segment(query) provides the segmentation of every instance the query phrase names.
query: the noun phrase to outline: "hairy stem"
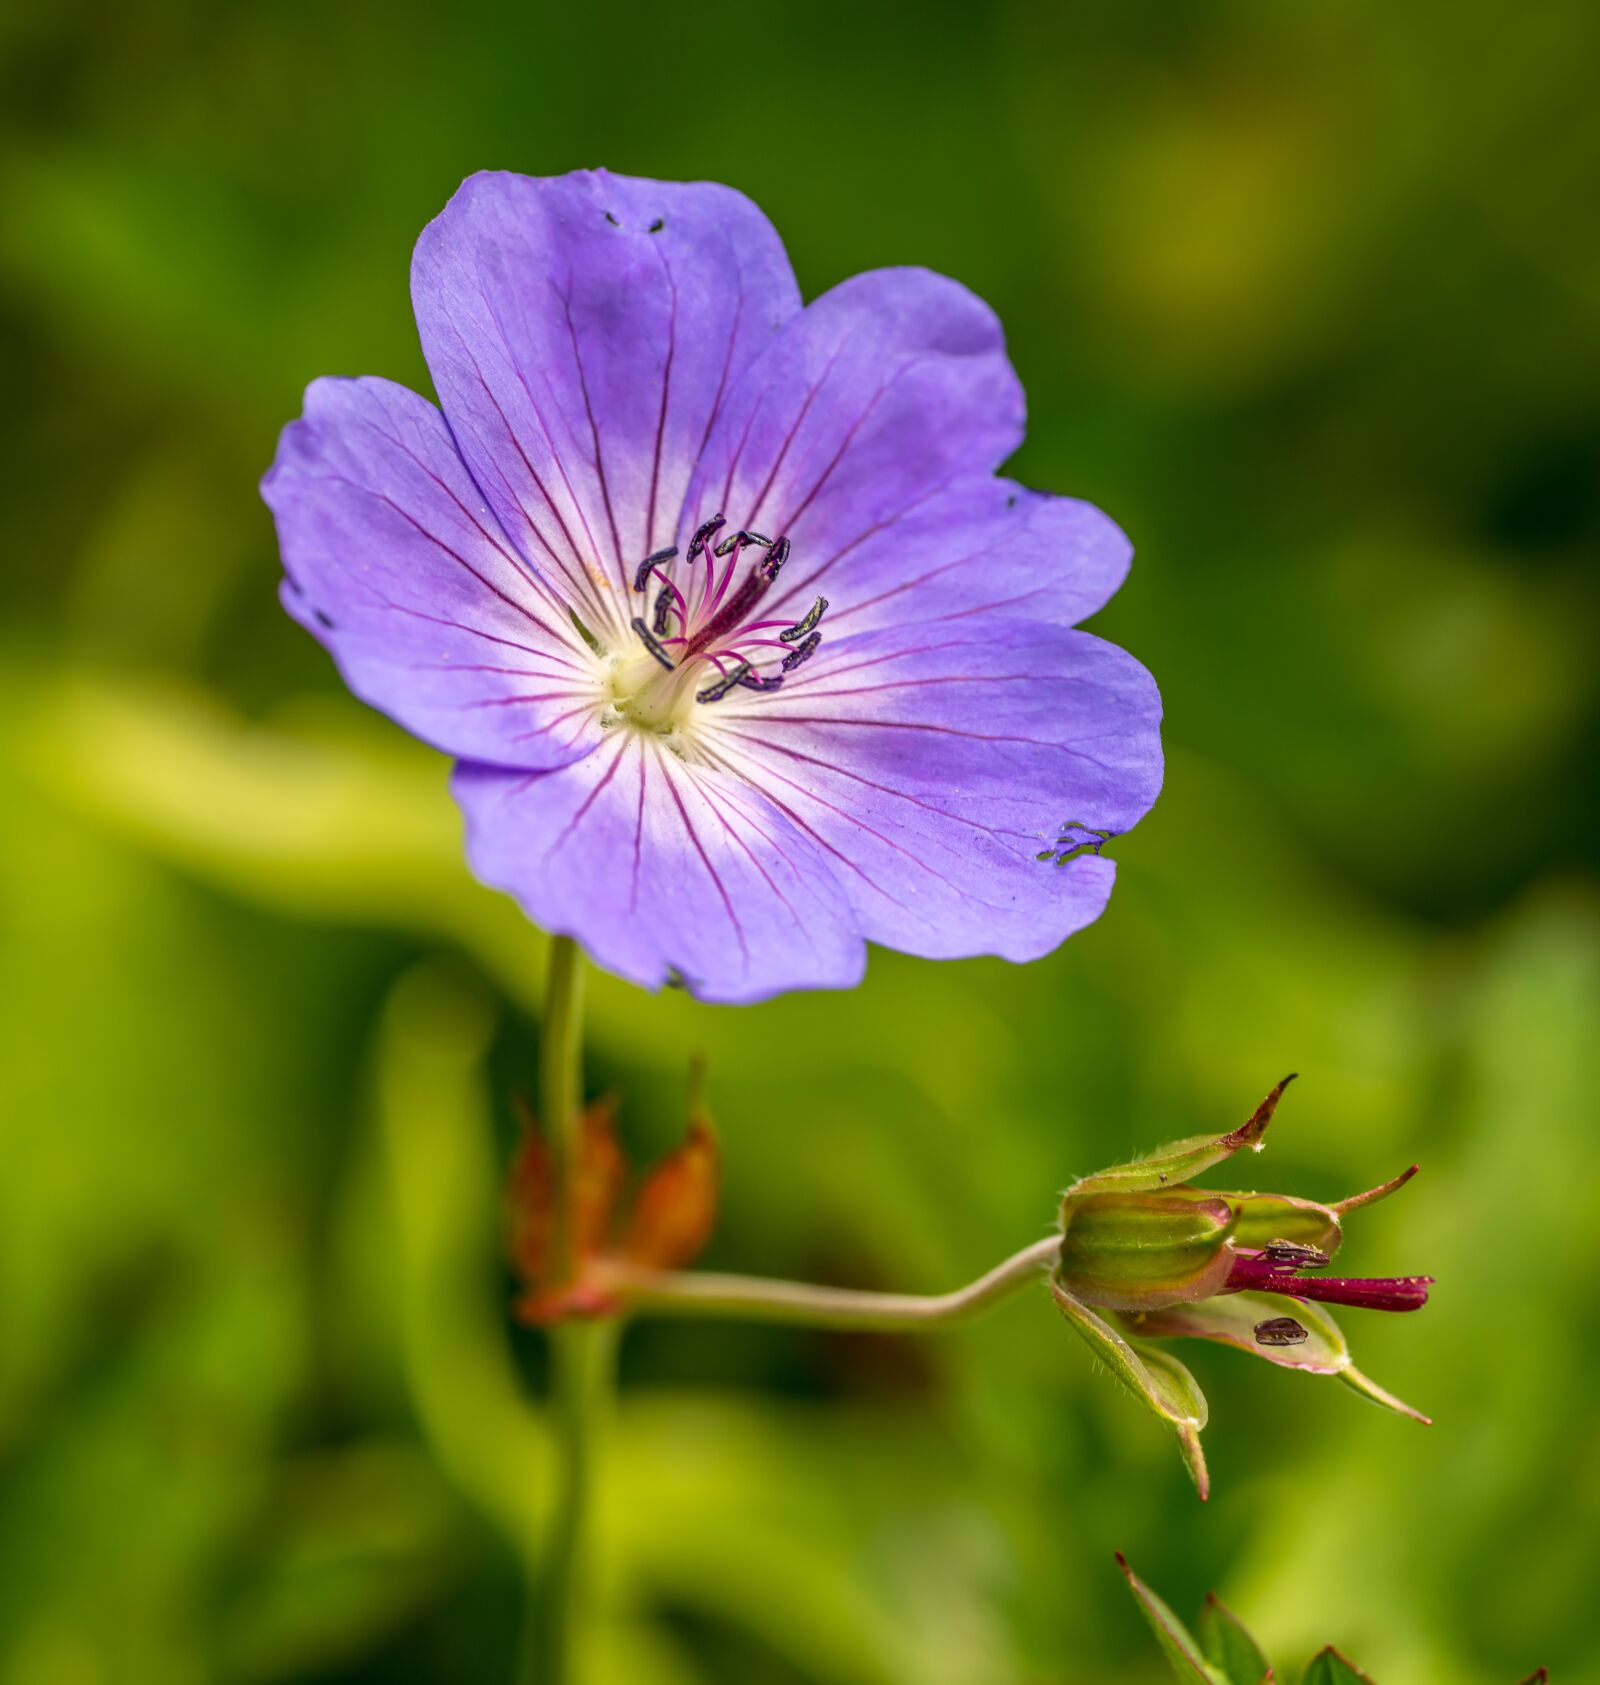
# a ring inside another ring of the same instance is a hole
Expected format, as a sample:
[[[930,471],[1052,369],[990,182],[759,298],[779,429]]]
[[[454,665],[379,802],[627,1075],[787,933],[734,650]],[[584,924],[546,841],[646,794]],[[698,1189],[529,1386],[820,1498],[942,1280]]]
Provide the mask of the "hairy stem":
[[[608,1268],[606,1279],[632,1314],[765,1321],[838,1329],[912,1331],[949,1325],[972,1317],[1030,1285],[1059,1255],[1060,1237],[1056,1234],[1022,1249],[968,1285],[947,1294],[924,1296],[855,1291],[797,1282],[703,1272],[659,1272],[618,1265]]]

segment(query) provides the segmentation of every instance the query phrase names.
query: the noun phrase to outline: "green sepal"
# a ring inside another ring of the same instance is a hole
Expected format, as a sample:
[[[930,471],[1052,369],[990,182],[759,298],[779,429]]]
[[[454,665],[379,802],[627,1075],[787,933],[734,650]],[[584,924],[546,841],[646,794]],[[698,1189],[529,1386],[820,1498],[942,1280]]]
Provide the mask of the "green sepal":
[[[1066,1290],[1059,1281],[1052,1279],[1051,1290],[1060,1311],[1124,1386],[1173,1429],[1188,1471],[1202,1500],[1209,1496],[1209,1478],[1199,1438],[1208,1416],[1206,1400],[1192,1374],[1170,1354],[1153,1347],[1136,1346]]]
[[[1063,1215],[1071,1201],[1090,1194],[1110,1192],[1149,1192],[1180,1185],[1247,1146],[1259,1150],[1260,1143],[1283,1091],[1294,1078],[1292,1074],[1279,1082],[1241,1127],[1220,1136],[1195,1137],[1177,1142],[1146,1158],[1110,1168],[1080,1179],[1067,1190],[1063,1203]]]
[[[1345,1658],[1333,1646],[1328,1646],[1311,1661],[1302,1677],[1301,1685],[1376,1685],[1370,1676]]]
[[[1218,1668],[1233,1685],[1261,1685],[1274,1677],[1271,1665],[1252,1636],[1240,1621],[1214,1593],[1208,1593],[1197,1623],[1197,1633],[1204,1656]]]
[[[1283,1240],[1314,1247],[1333,1255],[1343,1242],[1342,1227],[1338,1216],[1330,1207],[1289,1195],[1182,1189],[1186,1197],[1200,1196],[1225,1200],[1236,1213],[1237,1221],[1233,1236],[1235,1246],[1253,1250],[1263,1249],[1273,1240]]]
[[[1420,1167],[1413,1163],[1408,1169],[1386,1182],[1364,1192],[1333,1203],[1330,1208],[1341,1217],[1350,1211],[1367,1207],[1387,1198],[1409,1182],[1418,1172]]]
[[[1123,1314],[1121,1321],[1131,1335],[1149,1338],[1194,1337],[1227,1344],[1278,1366],[1336,1377],[1375,1403],[1429,1426],[1431,1419],[1383,1389],[1353,1365],[1345,1337],[1334,1319],[1322,1307],[1276,1294],[1244,1291],[1221,1295],[1205,1301]],[[1307,1330],[1307,1340],[1295,1346],[1265,1346],[1256,1342],[1254,1330],[1258,1323],[1288,1315]]]
[[[1229,1675],[1209,1662],[1200,1645],[1166,1603],[1139,1579],[1119,1551],[1116,1559],[1144,1616],[1175,1675],[1187,1685],[1200,1681],[1205,1685],[1237,1685]]]
[[[1225,1199],[1174,1199],[1163,1193],[1100,1193],[1069,1201],[1063,1213],[1064,1229],[1058,1273],[1061,1281],[1082,1303],[1119,1310],[1145,1309],[1208,1297],[1224,1286],[1233,1262],[1227,1244],[1238,1218]]]

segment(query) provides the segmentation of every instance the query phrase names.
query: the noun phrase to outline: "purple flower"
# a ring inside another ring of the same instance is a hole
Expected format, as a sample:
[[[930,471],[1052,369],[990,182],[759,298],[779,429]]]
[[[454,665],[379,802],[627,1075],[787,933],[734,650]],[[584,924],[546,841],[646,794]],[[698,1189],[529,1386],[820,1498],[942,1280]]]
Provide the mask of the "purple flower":
[[[781,243],[758,209],[728,187],[635,180],[591,171],[548,180],[487,173],[468,180],[417,243],[411,285],[422,345],[442,407],[378,378],[317,380],[262,486],[281,535],[287,610],[329,648],[352,691],[455,759],[472,868],[548,929],[577,937],[598,963],[648,987],[677,977],[704,999],[733,1002],[860,981],[866,940],[930,957],[1038,958],[1103,911],[1115,872],[1098,848],[1146,813],[1160,787],[1159,695],[1138,662],[1072,625],[1101,607],[1126,574],[1130,547],[1116,526],[1086,503],[1036,493],[994,475],[1022,438],[1024,402],[993,313],[957,283],[916,268],[863,273],[803,307]]]

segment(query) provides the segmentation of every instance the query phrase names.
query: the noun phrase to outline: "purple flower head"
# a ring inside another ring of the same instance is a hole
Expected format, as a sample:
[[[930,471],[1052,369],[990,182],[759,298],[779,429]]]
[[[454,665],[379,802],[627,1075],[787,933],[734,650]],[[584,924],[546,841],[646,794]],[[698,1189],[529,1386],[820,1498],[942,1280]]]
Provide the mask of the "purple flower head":
[[[489,173],[470,178],[417,242],[411,285],[421,341],[442,408],[378,378],[315,381],[263,485],[282,540],[285,607],[328,647],[355,693],[455,759],[472,868],[548,929],[577,937],[598,963],[647,987],[678,977],[704,999],[733,1002],[860,981],[867,940],[928,957],[1038,958],[1102,912],[1115,872],[1098,848],[1146,813],[1160,787],[1159,698],[1149,674],[1122,651],[1071,627],[1104,604],[1127,572],[1129,544],[1098,510],[995,477],[1023,435],[1023,398],[993,313],[954,281],[914,268],[857,275],[803,308],[781,243],[759,210],[728,187],[619,178],[596,170],[548,180]]]

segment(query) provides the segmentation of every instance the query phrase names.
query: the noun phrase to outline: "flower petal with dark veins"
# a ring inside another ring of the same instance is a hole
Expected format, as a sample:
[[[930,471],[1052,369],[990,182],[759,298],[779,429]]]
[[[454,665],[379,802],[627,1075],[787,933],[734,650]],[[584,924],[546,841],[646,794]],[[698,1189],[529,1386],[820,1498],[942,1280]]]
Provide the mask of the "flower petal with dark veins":
[[[532,920],[555,933],[576,935],[600,964],[646,987],[659,987],[675,974],[704,1000],[753,1001],[791,988],[852,986],[861,976],[866,954],[834,875],[814,844],[751,789],[724,773],[688,770],[666,750],[638,747],[615,734],[578,763],[549,773],[522,773],[471,763],[458,766],[451,787],[466,816],[468,858],[479,878],[514,895]]]
[[[425,356],[465,460],[511,538],[531,560],[559,575],[617,632],[625,626],[632,570],[643,557],[674,540],[689,481],[711,426],[750,363],[801,304],[782,243],[761,211],[733,189],[710,183],[669,183],[617,176],[602,170],[542,179],[490,172],[470,177],[417,241],[411,287]]]
[[[1160,789],[1159,697],[1145,669],[1119,649],[1091,636],[1036,623],[992,617],[932,626],[910,625],[828,642],[808,667],[811,683],[731,708],[718,722],[713,747],[724,765],[762,793],[825,852],[863,936],[930,959],[994,953],[1018,962],[1038,958],[1103,911],[1116,872],[1112,861],[1087,854],[1061,870],[1038,862],[1038,851],[1068,813],[1118,833],[1138,822]]]
[[[596,739],[594,670],[571,626],[565,603],[511,545],[463,466],[442,415],[422,398],[390,381],[319,379],[307,391],[303,418],[286,427],[262,493],[276,517],[286,574],[281,596],[287,610],[329,649],[353,692],[448,753],[528,768],[563,764],[577,757]]]

